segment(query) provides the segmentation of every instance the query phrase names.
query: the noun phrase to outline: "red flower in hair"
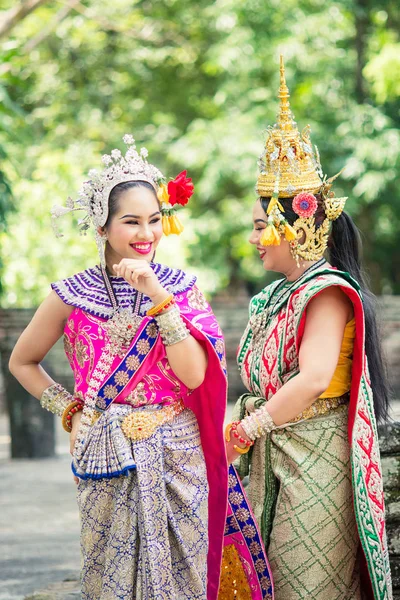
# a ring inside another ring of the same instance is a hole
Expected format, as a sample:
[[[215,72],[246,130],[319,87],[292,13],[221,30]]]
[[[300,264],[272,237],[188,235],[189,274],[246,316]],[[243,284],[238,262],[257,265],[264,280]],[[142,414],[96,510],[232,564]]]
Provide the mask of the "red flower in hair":
[[[187,171],[185,170],[178,175],[174,180],[168,183],[169,203],[172,205],[179,204],[183,206],[187,204],[189,199],[193,194],[194,190],[194,186],[191,178],[186,178]]]
[[[315,213],[318,207],[317,198],[311,193],[302,192],[295,196],[292,203],[292,209],[299,217],[306,218],[312,217]]]

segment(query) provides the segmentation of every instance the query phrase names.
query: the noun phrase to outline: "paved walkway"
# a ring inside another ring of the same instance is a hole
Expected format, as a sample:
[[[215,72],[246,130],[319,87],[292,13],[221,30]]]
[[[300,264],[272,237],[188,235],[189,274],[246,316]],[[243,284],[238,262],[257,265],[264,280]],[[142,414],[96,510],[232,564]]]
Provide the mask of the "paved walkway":
[[[2,551],[0,557],[0,600],[78,600],[80,596],[77,583],[80,565],[79,534],[79,520],[75,497],[75,485],[71,477],[68,438],[57,419],[57,458],[40,460],[9,460],[9,442],[7,417],[0,415],[0,527]],[[400,421],[400,402],[396,402],[392,411],[393,419]],[[35,590],[47,590],[45,592],[34,594]]]
[[[58,433],[58,457],[54,459],[30,460],[9,460],[9,445],[7,420],[3,415],[0,419],[0,526],[1,536],[0,575],[0,600],[21,600],[35,591],[47,588],[49,584],[70,578],[77,580],[80,566],[79,531],[79,520],[75,497],[75,486],[70,471],[70,457],[68,453],[67,436],[62,429]],[[40,596],[40,600],[59,600],[55,594],[48,596]],[[75,596],[62,594],[59,598],[71,600]]]

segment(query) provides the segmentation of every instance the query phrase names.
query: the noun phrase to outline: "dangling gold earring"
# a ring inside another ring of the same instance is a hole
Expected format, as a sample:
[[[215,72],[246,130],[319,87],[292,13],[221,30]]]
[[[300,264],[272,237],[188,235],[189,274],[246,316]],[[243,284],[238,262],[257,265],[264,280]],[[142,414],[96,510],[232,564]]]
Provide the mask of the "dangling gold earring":
[[[297,239],[289,243],[290,249],[290,250],[292,257],[295,261],[298,268],[300,268],[300,264],[299,257],[297,253],[298,243]]]

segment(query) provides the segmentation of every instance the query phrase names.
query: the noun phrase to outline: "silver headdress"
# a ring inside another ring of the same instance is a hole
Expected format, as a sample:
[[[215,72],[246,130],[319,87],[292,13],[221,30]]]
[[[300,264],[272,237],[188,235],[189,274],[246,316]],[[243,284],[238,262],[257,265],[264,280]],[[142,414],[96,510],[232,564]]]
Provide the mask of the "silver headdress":
[[[105,265],[104,251],[106,238],[97,231],[98,227],[103,227],[107,221],[109,209],[109,195],[112,189],[118,184],[130,181],[144,181],[152,185],[157,195],[161,185],[166,183],[162,173],[147,161],[148,152],[146,148],[141,148],[140,153],[136,149],[135,141],[132,135],[126,134],[123,138],[124,143],[129,146],[124,157],[119,149],[112,150],[111,154],[102,156],[102,161],[105,167],[102,171],[94,170],[89,171],[89,181],[84,182],[82,187],[79,191],[77,199],[68,198],[65,208],[55,204],[51,210],[53,228],[57,237],[62,237],[56,222],[59,217],[76,210],[83,210],[87,214],[77,222],[81,233],[85,235],[92,224],[95,229],[95,237],[102,265]]]

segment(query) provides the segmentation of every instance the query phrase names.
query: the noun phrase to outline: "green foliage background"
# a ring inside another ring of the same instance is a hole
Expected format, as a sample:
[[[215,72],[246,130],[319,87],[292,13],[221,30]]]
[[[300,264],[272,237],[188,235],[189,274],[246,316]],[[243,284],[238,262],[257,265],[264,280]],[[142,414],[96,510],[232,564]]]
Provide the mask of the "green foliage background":
[[[90,238],[78,238],[69,216],[61,223],[66,237],[58,241],[51,233],[49,209],[76,192],[89,169],[98,166],[102,154],[119,145],[125,131],[150,150],[150,159],[170,177],[187,167],[196,185],[196,195],[182,218],[187,226],[181,239],[165,239],[159,259],[177,266],[189,266],[200,275],[200,285],[211,293],[228,285],[233,295],[243,281],[250,291],[260,287],[265,276],[247,240],[251,226],[251,207],[255,198],[256,160],[263,146],[263,129],[276,121],[279,53],[284,54],[293,111],[300,126],[311,123],[313,143],[318,144],[325,172],[331,176],[346,164],[346,170],[336,187],[337,193],[349,196],[348,207],[363,232],[366,264],[375,293],[400,293],[400,189],[397,183],[400,157],[399,109],[400,83],[400,8],[396,0],[215,0],[146,0],[68,0],[44,2],[0,38],[0,246],[3,306],[33,306],[47,293],[49,281],[69,275],[96,262],[96,250]],[[0,24],[16,2],[1,0]]]

